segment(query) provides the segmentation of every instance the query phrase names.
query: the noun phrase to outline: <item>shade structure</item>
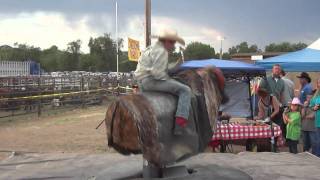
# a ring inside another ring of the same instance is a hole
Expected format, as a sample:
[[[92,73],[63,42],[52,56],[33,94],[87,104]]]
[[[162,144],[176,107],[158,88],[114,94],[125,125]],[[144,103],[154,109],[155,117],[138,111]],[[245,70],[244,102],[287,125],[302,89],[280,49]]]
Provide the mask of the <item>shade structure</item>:
[[[247,117],[251,116],[253,119],[253,106],[251,103],[251,99],[250,80],[253,78],[258,76],[263,77],[266,75],[266,71],[264,68],[257,65],[237,61],[214,59],[209,59],[205,60],[195,60],[187,61],[181,65],[180,69],[186,69],[203,68],[213,66],[220,68],[223,72],[228,82],[226,86],[226,94],[231,100],[220,109],[236,117]],[[236,91],[237,93],[233,90],[238,88],[242,91]],[[236,94],[236,97],[233,95]]]
[[[183,64],[182,64],[180,68],[183,69],[197,68],[201,68],[213,66],[220,68],[224,73],[225,74],[231,74],[244,76],[248,75],[249,76],[261,76],[265,75],[265,68],[262,67],[254,64],[252,64],[236,61],[227,60],[213,59],[208,59],[204,60],[195,60],[187,61]]]
[[[304,71],[309,72],[320,72],[320,39],[319,39],[306,48],[302,50],[297,51],[274,57],[265,59],[266,60],[261,60],[256,62],[257,65],[262,66],[268,70],[272,69],[273,64],[280,64],[281,66],[285,71],[300,72]]]

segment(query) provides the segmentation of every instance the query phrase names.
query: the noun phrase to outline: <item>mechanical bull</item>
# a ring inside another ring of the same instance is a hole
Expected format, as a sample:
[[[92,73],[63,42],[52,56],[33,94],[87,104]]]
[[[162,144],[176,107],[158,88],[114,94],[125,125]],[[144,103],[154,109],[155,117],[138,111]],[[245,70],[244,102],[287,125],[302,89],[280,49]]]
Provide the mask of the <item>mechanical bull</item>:
[[[189,120],[187,126],[183,135],[179,136],[173,135],[174,121],[177,102],[177,97],[170,94],[155,92],[146,92],[140,94],[121,96],[108,107],[105,119],[105,123],[107,131],[108,145],[116,150],[121,154],[142,153],[145,160],[159,167],[163,167],[187,158],[204,151],[211,139],[216,125],[216,121],[220,104],[227,98],[224,95],[224,78],[222,73],[219,69],[212,67],[198,70],[192,69],[181,71],[175,74],[174,78],[190,87],[194,95],[191,102],[191,107]]]

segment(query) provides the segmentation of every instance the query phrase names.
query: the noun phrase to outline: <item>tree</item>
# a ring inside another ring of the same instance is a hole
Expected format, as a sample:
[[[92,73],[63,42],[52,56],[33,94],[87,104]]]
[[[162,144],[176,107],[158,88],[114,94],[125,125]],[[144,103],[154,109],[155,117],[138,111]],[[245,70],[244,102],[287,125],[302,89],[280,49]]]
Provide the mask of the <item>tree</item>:
[[[222,59],[226,59],[227,60],[231,59],[231,57],[229,53],[227,52],[226,52],[222,54]]]
[[[67,52],[67,60],[65,62],[65,68],[70,71],[75,70],[77,70],[79,67],[80,56],[81,40],[77,40],[68,43]]]
[[[184,52],[185,58],[185,60],[190,60],[197,59],[201,60],[202,59],[207,59],[214,58],[215,56],[215,52],[214,48],[209,45],[201,43],[202,42],[191,42],[186,48]]]
[[[96,64],[96,69],[99,71],[116,71],[116,42],[111,38],[110,34],[104,34],[104,36],[102,36],[95,38],[90,38],[88,46],[89,46],[90,50],[90,55],[94,55],[98,57]],[[122,47],[123,40],[119,40],[119,48]],[[119,55],[121,53],[120,49],[119,51]]]
[[[41,53],[41,49],[37,47],[26,45],[28,44],[22,44],[16,43],[15,42],[14,47],[6,46],[1,46],[0,51],[0,60],[13,61],[26,61],[31,60],[37,62],[39,62]]]
[[[97,69],[96,65],[98,60],[99,60],[99,56],[98,56],[94,54],[82,54],[80,57],[79,66],[79,70],[86,71],[94,72],[98,70]]]
[[[238,45],[234,46],[230,48],[229,48],[228,52],[230,56],[231,55],[239,53],[253,53],[261,51],[257,46],[258,45],[252,44],[254,45],[249,46],[247,42],[242,42]]]
[[[300,43],[294,43],[292,44],[288,42],[281,42],[283,43],[275,44],[277,43],[272,43],[266,46],[265,49],[266,52],[290,52],[297,51],[303,49],[307,47],[308,46],[304,43],[298,42]]]
[[[48,72],[57,71],[59,68],[59,64],[62,62],[60,62],[63,56],[63,52],[59,50],[57,46],[53,45],[48,49],[43,50],[41,54],[40,59],[41,68]]]
[[[129,61],[128,56],[128,52],[126,51],[122,52],[120,52],[119,57],[119,71],[122,72],[130,72],[135,70],[137,65],[137,62],[131,61]]]

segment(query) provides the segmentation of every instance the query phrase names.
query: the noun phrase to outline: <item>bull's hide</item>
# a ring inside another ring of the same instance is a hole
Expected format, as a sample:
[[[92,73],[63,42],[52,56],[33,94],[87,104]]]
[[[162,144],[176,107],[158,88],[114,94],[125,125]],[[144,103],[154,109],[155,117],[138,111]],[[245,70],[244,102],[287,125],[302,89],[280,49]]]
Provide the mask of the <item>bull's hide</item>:
[[[194,70],[188,70],[178,73],[175,78],[180,81],[190,86],[194,95],[192,99],[192,107],[190,111],[190,115],[185,134],[181,136],[177,136],[173,135],[174,118],[177,102],[177,97],[169,94],[156,92],[146,92],[142,94],[122,96],[112,103],[108,108],[105,121],[107,130],[108,144],[122,154],[138,153],[142,152],[145,159],[154,164],[160,166],[164,166],[189,157],[203,151],[212,137],[212,131],[215,127],[216,123],[216,118],[220,103],[222,99],[222,91],[218,88],[216,77],[212,68],[198,71]]]

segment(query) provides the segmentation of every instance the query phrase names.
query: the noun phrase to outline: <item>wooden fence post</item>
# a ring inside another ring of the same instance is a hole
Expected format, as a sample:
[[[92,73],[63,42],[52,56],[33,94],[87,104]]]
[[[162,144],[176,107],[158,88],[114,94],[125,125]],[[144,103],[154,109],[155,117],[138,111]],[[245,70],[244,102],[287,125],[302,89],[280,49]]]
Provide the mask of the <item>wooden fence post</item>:
[[[38,97],[39,98],[37,102],[38,102],[38,117],[42,116],[41,115],[41,97]],[[38,93],[36,93],[40,96],[41,94],[41,80],[39,76],[38,79]]]
[[[81,77],[81,86],[80,84],[81,89],[80,92],[81,90],[80,94],[81,102],[81,107],[84,108],[85,106],[84,95],[84,91],[83,93],[84,89],[84,79],[82,74]]]

